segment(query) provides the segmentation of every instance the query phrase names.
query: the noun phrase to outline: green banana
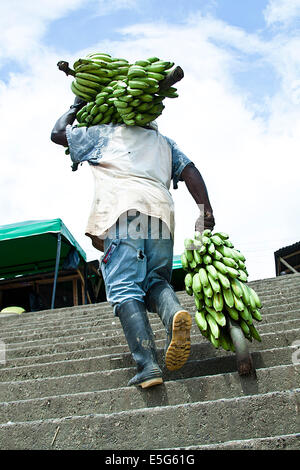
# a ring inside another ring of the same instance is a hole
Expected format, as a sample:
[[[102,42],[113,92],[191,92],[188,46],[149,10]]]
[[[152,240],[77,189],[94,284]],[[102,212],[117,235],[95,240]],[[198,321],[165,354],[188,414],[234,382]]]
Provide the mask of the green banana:
[[[198,250],[194,250],[193,255],[195,260],[197,264],[198,266],[198,264],[202,264],[203,260]]]
[[[239,280],[235,278],[231,278],[230,281],[231,287],[234,294],[239,298],[243,297],[243,290],[241,284]]]
[[[202,308],[202,302],[200,297],[202,296],[202,292],[201,294],[197,294],[197,296],[195,293],[194,298],[195,304],[197,311],[200,311]]]
[[[232,278],[238,278],[239,274],[239,271],[234,268],[227,266],[227,271],[228,275]]]
[[[223,328],[220,333],[220,336],[219,340],[220,344],[224,350],[229,351],[231,350],[230,339],[227,334],[224,330]]]
[[[185,253],[182,253],[181,256],[181,260],[182,266],[184,270],[188,270],[188,261],[186,257]]]
[[[74,94],[79,97],[88,102],[92,100],[95,97],[93,96],[87,92],[80,90],[77,86],[74,80],[73,82],[72,80],[71,85],[71,89]]]
[[[231,258],[231,249],[222,244],[223,245],[220,245],[216,247],[217,251],[219,251],[222,255],[224,257]]]
[[[186,249],[185,248],[184,253],[188,262],[189,263],[190,263],[194,260],[193,251],[191,250]]]
[[[203,229],[202,236],[210,237],[212,235],[212,231],[209,229],[205,229],[204,231]]]
[[[206,331],[208,326],[204,311],[202,310],[200,311],[196,311],[195,316],[195,321],[198,327],[201,331]]]
[[[245,257],[244,256],[239,250],[232,248],[231,249],[232,254],[235,256],[236,261],[239,260],[241,260],[243,262],[245,261]]]
[[[128,84],[131,89],[140,89],[144,90],[148,88],[149,84],[146,82],[142,80],[133,79],[129,79],[129,80]]]
[[[224,289],[230,289],[231,284],[230,283],[229,279],[224,275],[221,272],[217,271],[218,278],[221,284]]]
[[[209,286],[209,282],[206,270],[202,267],[199,270],[199,276],[201,284],[203,287],[207,287]]]
[[[235,304],[234,305],[234,300],[232,291],[230,287],[228,288],[223,288],[222,291],[224,300],[226,305],[229,307],[233,308]]]
[[[185,288],[188,295],[193,296],[193,292],[192,287],[188,287],[186,286]]]
[[[221,287],[219,282],[209,273],[208,272],[208,277],[211,287],[215,294],[216,293],[220,293],[221,291]]]
[[[95,103],[98,105],[100,105],[106,102],[106,97],[104,96],[98,96],[97,94],[98,98],[96,97]]]
[[[148,60],[138,60],[133,64],[136,65],[143,67],[150,65],[151,65],[151,62]]]
[[[229,235],[227,233],[223,232],[217,232],[213,235],[217,236],[223,240],[229,239]]]
[[[221,292],[214,292],[213,297],[213,305],[214,309],[218,312],[222,312],[224,306],[224,302],[223,297]]]
[[[210,243],[207,248],[207,250],[208,254],[213,255],[215,252],[216,251],[215,246],[213,243]]]
[[[211,276],[215,281],[218,281],[219,280],[218,276],[218,272],[215,267],[211,264],[207,264],[205,268],[206,270]]]
[[[97,94],[102,89],[103,85],[98,82],[88,80],[78,77],[76,77],[76,83],[77,87],[79,85],[89,88],[95,91],[93,92]]]
[[[98,106],[96,103],[91,110],[90,113],[93,117],[94,116],[100,111]]]
[[[138,88],[132,88],[129,84],[127,88],[128,93],[129,93],[134,96],[139,96],[143,94],[143,90]]]
[[[242,270],[239,269],[238,272],[238,276],[239,280],[241,280],[243,282],[247,282],[248,277],[246,273]]]
[[[236,310],[240,311],[244,310],[244,306],[243,301],[239,298],[233,293],[234,302],[234,306]]]
[[[152,78],[158,81],[158,82],[164,79],[165,78],[165,74],[151,71],[148,71],[147,74],[148,78]]]
[[[136,65],[132,65],[128,70],[127,75],[129,79],[132,79],[136,77],[147,77],[147,73],[145,69],[143,67]]]
[[[227,305],[225,305],[225,307],[229,315],[234,321],[238,321],[239,319],[239,312],[234,308],[232,308]]]
[[[222,260],[222,261],[226,266],[231,267],[237,269],[239,267],[237,262],[235,261],[231,258],[226,257],[224,256]]]
[[[239,324],[245,336],[246,337],[247,337],[251,336],[251,332],[250,327],[243,319],[240,319]]]
[[[211,241],[214,245],[221,246],[223,245],[223,241],[222,241],[221,237],[217,236],[219,235],[214,235],[212,236],[211,237]]]
[[[146,93],[142,93],[139,97],[140,100],[144,102],[151,102],[152,100],[153,99],[151,94]]]
[[[239,311],[239,314],[242,319],[248,323],[246,324],[251,324],[253,323],[252,316],[247,307],[244,304],[244,309],[241,311]]]
[[[210,255],[206,254],[203,257],[203,261],[205,265],[211,265],[212,261],[212,259]]]
[[[210,238],[208,236],[202,235],[202,236],[201,240],[203,245],[209,245],[211,242]]]
[[[243,283],[245,282],[240,282],[240,285],[242,289],[242,298],[244,303],[247,307],[251,305],[250,302],[250,294],[248,286]]]
[[[81,83],[82,81],[82,79],[78,80],[77,78],[75,81],[73,81],[75,89],[79,90],[80,92],[84,93],[93,97],[95,97],[99,91],[99,87],[98,90],[98,91],[93,88],[91,88],[88,86]]]
[[[225,264],[220,261],[215,260],[213,261],[212,262],[213,266],[222,274],[226,275],[228,271],[227,272],[227,268]]]
[[[206,285],[206,286],[204,285],[202,286],[204,295],[206,298],[213,298],[213,295],[214,293],[210,284]]]
[[[203,290],[204,298],[203,298],[205,306],[212,307],[213,307],[213,302],[212,297],[209,297],[205,295],[204,291]]]
[[[219,251],[215,250],[213,254],[212,255],[213,259],[217,261],[221,261],[223,258],[223,257]]]
[[[147,59],[150,63],[151,64],[155,62],[161,61],[160,60],[159,58],[154,56],[155,57],[151,57]]]
[[[254,325],[249,325],[249,328],[251,336],[258,341],[261,342],[261,338],[257,330]]]
[[[209,313],[207,313],[206,318],[206,320],[210,328],[212,334],[215,339],[218,339],[220,335],[220,329],[218,325],[213,316]]]
[[[200,278],[199,273],[195,273],[193,276],[192,281],[192,288],[194,293],[197,294],[201,292],[202,291],[202,287]]]
[[[124,94],[126,95],[122,95],[118,97],[119,100],[127,102],[130,102],[130,106],[133,106],[133,102],[135,101],[133,96],[129,94]]]
[[[184,283],[185,281],[185,286],[189,288],[192,288],[193,280],[193,275],[191,273],[187,273],[185,276]]]
[[[255,291],[254,289],[249,286],[248,287],[250,294],[250,298],[252,297],[254,300],[254,302],[256,306],[256,308],[261,308],[262,306],[261,302],[258,295]]]
[[[103,118],[103,114],[102,113],[98,113],[94,118],[91,123],[91,125],[96,125],[100,123]]]
[[[259,313],[258,309],[253,309],[252,311],[251,309],[251,314],[254,319],[258,321],[262,321],[262,316],[260,312]]]

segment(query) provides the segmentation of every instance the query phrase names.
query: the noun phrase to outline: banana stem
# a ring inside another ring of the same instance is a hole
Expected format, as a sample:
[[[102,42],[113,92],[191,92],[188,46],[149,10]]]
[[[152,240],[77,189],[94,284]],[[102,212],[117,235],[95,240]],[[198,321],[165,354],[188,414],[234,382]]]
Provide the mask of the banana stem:
[[[253,363],[252,358],[249,352],[247,343],[243,333],[238,323],[228,317],[229,325],[229,332],[233,343],[235,348],[236,357],[237,363],[237,367],[239,375],[255,375],[255,369]]]
[[[173,71],[169,72],[166,76],[159,84],[159,89],[162,91],[167,89],[172,86],[177,82],[181,80],[184,76],[184,72],[180,66],[177,66]]]
[[[75,72],[71,69],[69,67],[69,63],[65,61],[60,61],[57,63],[58,69],[66,73],[67,77],[69,75],[75,76]]]

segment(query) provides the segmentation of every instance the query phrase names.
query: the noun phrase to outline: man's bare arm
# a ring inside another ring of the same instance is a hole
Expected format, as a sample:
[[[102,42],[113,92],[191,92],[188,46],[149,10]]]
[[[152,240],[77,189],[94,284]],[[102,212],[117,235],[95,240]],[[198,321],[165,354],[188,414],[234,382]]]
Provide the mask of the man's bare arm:
[[[86,104],[84,101],[77,97],[76,97],[73,104],[68,111],[61,116],[57,121],[54,126],[51,133],[51,140],[55,143],[67,147],[68,145],[66,134],[66,129],[67,125],[72,124],[75,120],[77,112]]]
[[[215,224],[212,207],[209,198],[207,189],[204,181],[199,171],[193,163],[187,165],[181,173],[181,177],[185,183],[190,193],[197,204],[204,206],[204,214],[200,215],[195,224],[195,230],[201,231],[204,229],[213,229]]]

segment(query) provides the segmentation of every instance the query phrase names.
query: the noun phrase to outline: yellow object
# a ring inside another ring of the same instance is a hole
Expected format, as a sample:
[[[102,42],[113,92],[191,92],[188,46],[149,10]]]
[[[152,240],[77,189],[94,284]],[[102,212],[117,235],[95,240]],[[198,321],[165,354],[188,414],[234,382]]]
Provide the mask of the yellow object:
[[[10,313],[21,314],[25,312],[25,309],[21,307],[15,306],[9,306],[11,307],[6,307],[3,309],[2,309],[0,313]]]

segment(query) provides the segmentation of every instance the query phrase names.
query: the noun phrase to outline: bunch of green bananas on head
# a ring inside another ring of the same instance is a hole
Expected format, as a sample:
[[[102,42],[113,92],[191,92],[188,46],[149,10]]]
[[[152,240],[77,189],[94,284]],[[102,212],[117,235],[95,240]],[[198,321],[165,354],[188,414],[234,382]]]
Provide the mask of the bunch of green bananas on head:
[[[225,350],[235,351],[229,331],[228,316],[239,324],[245,337],[251,342],[253,338],[261,342],[261,338],[254,325],[254,321],[261,321],[262,317],[260,312],[261,302],[256,292],[247,284],[248,274],[245,263],[245,258],[239,250],[235,249],[227,234],[223,232],[212,233],[211,230],[205,230],[201,233],[196,232],[193,239],[185,239],[185,249],[181,256],[182,267],[187,272],[185,276],[185,288],[187,293],[194,297],[196,308],[195,321],[201,332],[216,348],[221,347]]]
[[[156,57],[152,57],[146,60],[139,60],[131,65],[126,59],[114,58],[104,53],[92,53],[82,59],[78,59],[74,64],[74,79],[71,84],[71,88],[74,94],[88,103],[76,115],[79,126],[90,126],[99,124],[118,123],[124,123],[129,126],[134,125],[143,126],[156,119],[162,112],[165,107],[163,101],[166,97],[173,98],[178,97],[177,88],[171,87],[164,91],[160,91],[159,84],[166,76],[169,70],[174,66],[174,62],[163,61]]]

